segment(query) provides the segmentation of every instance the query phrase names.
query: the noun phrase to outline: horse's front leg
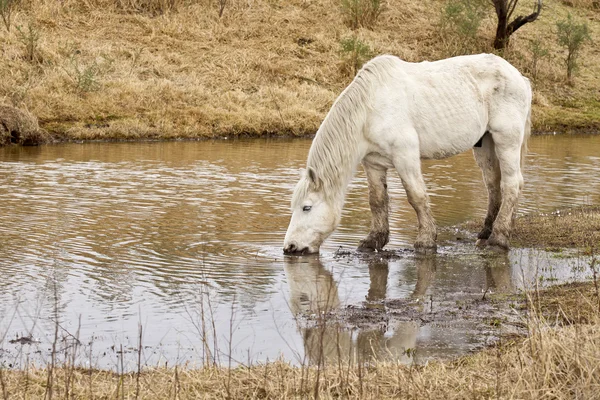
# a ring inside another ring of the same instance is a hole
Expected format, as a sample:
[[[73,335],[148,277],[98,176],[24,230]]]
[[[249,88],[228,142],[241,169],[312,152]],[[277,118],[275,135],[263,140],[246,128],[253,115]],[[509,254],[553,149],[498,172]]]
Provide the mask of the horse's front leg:
[[[418,223],[418,234],[414,245],[417,252],[424,253],[431,253],[435,252],[437,247],[436,243],[437,235],[437,231],[434,219],[432,215],[425,183],[422,176],[419,155],[417,152],[400,155],[394,159],[395,165],[407,194],[408,201],[417,213]]]
[[[387,187],[387,168],[376,166],[363,161],[363,166],[366,173],[369,190],[369,202],[372,214],[372,218],[371,229],[367,237],[360,242],[358,250],[363,251],[369,251],[380,250],[389,242],[389,199]]]

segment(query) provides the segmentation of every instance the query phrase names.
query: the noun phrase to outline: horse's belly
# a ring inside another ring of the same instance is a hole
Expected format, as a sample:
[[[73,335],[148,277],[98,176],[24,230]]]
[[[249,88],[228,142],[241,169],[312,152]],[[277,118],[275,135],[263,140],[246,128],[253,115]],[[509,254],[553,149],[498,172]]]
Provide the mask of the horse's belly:
[[[473,100],[469,105],[461,105],[442,110],[435,108],[426,109],[420,113],[421,120],[413,121],[414,127],[419,138],[419,147],[421,158],[430,159],[442,159],[461,153],[471,148],[484,135],[487,125],[486,114],[483,105]]]
[[[419,145],[420,155],[421,159],[444,159],[461,153],[473,147],[483,135],[485,133],[485,129],[478,129],[473,131],[463,132],[460,135],[446,132],[446,135],[420,135],[420,141]]]
[[[476,84],[471,78],[460,75],[446,75],[444,80],[439,80],[437,85],[420,83],[412,88],[412,100],[409,109],[410,121],[419,138],[420,153],[422,158],[432,158],[437,159],[449,157],[465,151],[473,146],[484,133],[487,127],[488,112],[484,99]]]

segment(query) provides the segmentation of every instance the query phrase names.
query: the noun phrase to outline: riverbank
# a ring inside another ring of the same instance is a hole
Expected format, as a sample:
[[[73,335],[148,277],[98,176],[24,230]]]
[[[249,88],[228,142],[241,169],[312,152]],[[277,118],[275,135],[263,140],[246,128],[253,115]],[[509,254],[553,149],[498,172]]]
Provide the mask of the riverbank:
[[[534,214],[522,216],[516,219],[511,238],[511,245],[516,247],[557,249],[570,248],[577,248],[589,252],[593,249],[600,250],[600,206],[580,206],[560,210],[547,214]],[[483,221],[470,221],[458,227],[474,235],[483,227]]]
[[[377,54],[390,53],[412,62],[438,59],[465,53],[491,52],[495,23],[491,7],[485,12],[479,30],[469,43],[440,29],[443,2],[436,0],[386,3],[372,27],[353,30],[344,23],[345,17],[343,5],[335,0],[321,2],[293,1],[216,2],[201,0],[185,2],[176,0],[135,2],[22,0],[12,14],[10,31],[0,25],[0,76],[0,103],[27,110],[38,118],[41,126],[57,140],[125,140],[226,137],[276,135],[301,136],[314,134],[333,101],[352,79],[356,63]],[[539,20],[522,28],[513,35],[509,49],[501,54],[525,74],[535,79],[533,119],[535,132],[597,132],[600,128],[600,105],[598,95],[600,54],[593,45],[584,46],[580,54],[580,68],[572,86],[567,82],[564,64],[565,53],[556,40],[556,23],[570,13],[589,25],[593,41],[600,29],[599,11],[586,1],[570,2],[547,0]],[[530,13],[530,3],[520,2],[517,14]],[[348,50],[348,43],[358,44],[357,40],[365,46]]]

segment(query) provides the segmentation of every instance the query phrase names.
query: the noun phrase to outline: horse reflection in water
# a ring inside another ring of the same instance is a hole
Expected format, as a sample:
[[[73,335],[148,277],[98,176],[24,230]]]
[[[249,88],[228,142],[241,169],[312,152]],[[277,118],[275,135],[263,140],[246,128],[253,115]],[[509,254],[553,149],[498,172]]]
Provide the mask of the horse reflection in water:
[[[371,328],[350,329],[347,324],[332,316],[330,312],[342,306],[337,284],[331,272],[326,269],[317,255],[306,257],[285,257],[285,270],[290,290],[290,308],[293,314],[308,320],[298,319],[298,326],[303,338],[305,356],[311,364],[318,365],[329,363],[351,363],[375,361],[398,361],[405,364],[420,363],[420,355],[442,354],[439,348],[429,350],[427,340],[421,340],[423,336],[434,337],[438,343],[443,336],[443,344],[451,348],[461,347],[462,342],[470,339],[461,332],[451,332],[445,331],[449,327],[432,325],[428,327],[427,332],[422,332],[421,321],[410,321],[391,318],[370,324]],[[477,288],[478,292],[492,290],[508,291],[512,289],[510,263],[507,254],[485,259],[485,273],[479,274],[478,279],[466,283],[462,280],[452,282],[443,271],[438,271],[439,258],[435,255],[417,256],[413,259],[416,265],[416,281],[407,301],[414,305],[421,311],[428,312],[431,306],[428,300],[431,294],[437,291],[436,286],[448,284],[461,286],[465,285]],[[390,272],[388,261],[383,259],[369,261],[369,287],[365,297],[365,307],[384,307],[383,303],[387,298]]]

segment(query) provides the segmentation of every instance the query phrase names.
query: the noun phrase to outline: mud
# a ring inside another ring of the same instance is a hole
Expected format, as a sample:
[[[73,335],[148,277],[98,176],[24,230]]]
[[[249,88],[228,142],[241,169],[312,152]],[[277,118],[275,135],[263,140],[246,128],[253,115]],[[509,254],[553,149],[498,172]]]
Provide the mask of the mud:
[[[35,340],[33,337],[29,336],[22,336],[8,341],[10,342],[8,343],[14,344],[29,345],[39,343],[39,341]]]
[[[446,359],[470,353],[505,340],[526,336],[529,309],[526,293],[545,289],[553,285],[589,279],[590,258],[571,251],[558,252],[535,249],[512,249],[509,253],[475,248],[472,234],[461,235],[449,228],[443,235],[437,255],[416,255],[411,249],[391,250],[368,253],[339,248],[333,258],[341,265],[360,265],[369,269],[369,286],[362,301],[343,300],[347,296],[356,299],[356,294],[341,294],[337,286],[349,286],[352,278],[329,279],[320,259],[303,261],[299,267],[306,272],[311,265],[316,271],[301,279],[297,277],[290,296],[304,299],[303,308],[297,313],[298,323],[305,337],[322,339],[306,340],[305,347],[313,362],[323,355],[326,360],[335,361],[336,354],[351,353],[343,360],[377,360],[400,361],[406,364],[422,364],[434,359]],[[394,278],[396,268],[413,277]]]
[[[446,345],[440,340],[419,340],[420,332],[442,332],[464,338],[470,336],[479,338],[460,345],[462,352],[470,352],[492,345],[505,338],[525,335],[527,331],[525,323],[527,308],[525,297],[509,288],[498,289],[488,286],[479,293],[461,289],[448,291],[444,294],[436,293],[435,285],[420,287],[418,281],[410,297],[404,298],[389,297],[377,300],[369,300],[369,293],[365,301],[338,308],[302,314],[300,318],[303,329],[318,331],[337,331],[338,337],[342,331],[365,333],[372,338],[374,332],[382,333],[384,337],[393,337],[400,327],[410,326],[409,333],[405,328],[400,330],[405,339],[410,335],[414,346],[394,346],[396,351],[400,350],[408,363],[420,363],[439,356],[440,349]],[[434,267],[424,274],[435,274],[435,264],[440,264],[439,256],[415,256],[413,251],[409,249],[394,251],[389,250],[369,253],[339,249],[335,255],[337,260],[352,263],[356,262],[371,265],[383,262],[398,261],[419,257],[422,264]],[[459,246],[455,252],[450,246],[443,249],[442,259],[448,258],[463,257],[465,249],[458,243],[453,243]],[[482,257],[497,261],[504,258],[493,252],[483,252]],[[428,279],[421,276],[421,281]]]
[[[47,132],[39,127],[37,118],[30,113],[10,106],[0,104],[0,146],[12,144],[18,144],[26,146],[34,146],[46,143],[50,141],[50,137]]]

